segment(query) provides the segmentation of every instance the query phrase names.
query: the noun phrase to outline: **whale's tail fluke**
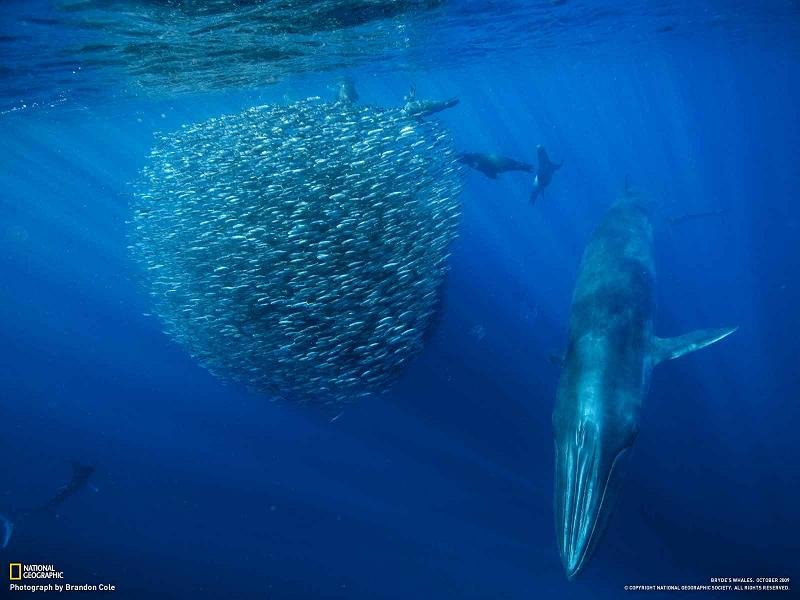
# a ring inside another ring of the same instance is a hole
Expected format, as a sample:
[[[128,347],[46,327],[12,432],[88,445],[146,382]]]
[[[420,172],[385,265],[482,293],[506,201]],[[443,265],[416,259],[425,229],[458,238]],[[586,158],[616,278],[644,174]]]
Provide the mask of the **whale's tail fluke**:
[[[0,549],[6,548],[10,540],[14,528],[14,524],[11,520],[4,516],[0,514]]]

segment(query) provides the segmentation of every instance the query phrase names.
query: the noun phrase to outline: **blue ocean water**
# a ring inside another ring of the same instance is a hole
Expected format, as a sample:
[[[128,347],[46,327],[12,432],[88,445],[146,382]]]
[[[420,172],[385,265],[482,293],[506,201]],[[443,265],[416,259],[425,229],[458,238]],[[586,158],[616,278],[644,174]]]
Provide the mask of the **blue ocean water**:
[[[219,14],[219,3],[164,3],[181,11],[154,15],[153,2],[114,2],[106,13],[95,3],[10,3],[0,27],[0,143],[0,287],[1,514],[19,514],[52,494],[69,479],[69,459],[93,464],[97,491],[83,490],[49,515],[19,525],[1,561],[54,565],[73,583],[115,583],[117,597],[212,598],[619,598],[636,584],[707,584],[712,577],[796,577],[800,557],[798,397],[800,266],[797,156],[800,149],[800,12],[795,2],[766,2],[616,2],[602,10],[587,2],[320,3],[309,14],[275,3],[273,37],[247,36],[260,3],[241,2]],[[412,82],[420,98],[460,97],[460,105],[437,116],[463,151],[496,152],[534,163],[537,143],[564,165],[536,206],[529,206],[530,175],[510,172],[493,181],[472,170],[465,174],[460,235],[453,246],[442,317],[422,352],[389,392],[335,411],[282,404],[212,377],[162,332],[128,249],[131,187],[158,132],[264,103],[286,103],[313,95],[333,98],[336,79],[353,77],[362,103],[398,107]],[[626,483],[607,533],[585,573],[568,583],[560,565],[553,524],[553,437],[550,419],[560,370],[549,357],[563,353],[570,301],[581,255],[593,229],[627,180],[652,198],[658,280],[657,334],[670,337],[698,328],[740,325],[728,340],[655,369]],[[190,22],[205,5],[214,24],[212,40]],[[670,224],[676,216],[720,210],[722,214]],[[291,44],[286,56],[250,50]],[[203,52],[213,42],[232,52]]]

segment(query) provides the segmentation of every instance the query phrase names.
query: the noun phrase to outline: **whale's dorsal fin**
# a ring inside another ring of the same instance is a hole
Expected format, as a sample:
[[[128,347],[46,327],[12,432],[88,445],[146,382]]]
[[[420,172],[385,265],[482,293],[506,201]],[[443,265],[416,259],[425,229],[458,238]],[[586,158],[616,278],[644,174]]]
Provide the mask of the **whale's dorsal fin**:
[[[663,338],[653,337],[652,346],[652,352],[653,364],[668,360],[674,359],[712,344],[728,336],[737,330],[739,326],[724,328],[699,330],[680,336],[669,338]]]

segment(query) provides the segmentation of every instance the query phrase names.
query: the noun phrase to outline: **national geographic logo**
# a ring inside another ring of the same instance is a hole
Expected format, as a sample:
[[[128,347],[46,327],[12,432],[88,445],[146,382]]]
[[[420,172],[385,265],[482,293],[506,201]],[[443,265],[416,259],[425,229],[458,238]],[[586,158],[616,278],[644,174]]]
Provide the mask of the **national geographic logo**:
[[[33,564],[9,563],[9,579],[12,581],[20,581],[24,579],[64,579],[64,573],[56,570],[55,566],[51,564]]]
[[[9,563],[9,576],[8,591],[13,592],[39,592],[46,593],[51,592],[56,593],[80,591],[85,592],[116,592],[116,585],[107,583],[64,583],[64,572],[58,571],[54,564],[37,564]]]

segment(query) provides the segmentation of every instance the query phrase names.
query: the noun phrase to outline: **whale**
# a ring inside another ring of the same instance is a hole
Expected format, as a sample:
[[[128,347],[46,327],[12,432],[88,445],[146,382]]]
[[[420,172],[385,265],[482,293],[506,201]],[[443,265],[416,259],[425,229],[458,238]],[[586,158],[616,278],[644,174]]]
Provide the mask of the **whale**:
[[[627,190],[607,212],[589,240],[581,260],[570,309],[568,342],[562,365],[552,417],[555,446],[554,501],[556,538],[562,565],[567,578],[571,580],[585,568],[606,529],[624,478],[625,466],[639,431],[642,402],[647,394],[653,368],[663,361],[674,359],[712,344],[730,335],[737,327],[698,330],[678,337],[662,338],[654,334],[656,276],[654,263],[653,232],[646,200],[639,193]]]

